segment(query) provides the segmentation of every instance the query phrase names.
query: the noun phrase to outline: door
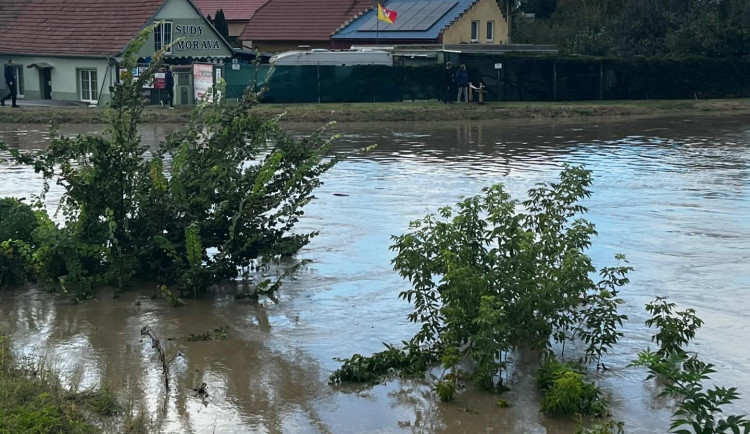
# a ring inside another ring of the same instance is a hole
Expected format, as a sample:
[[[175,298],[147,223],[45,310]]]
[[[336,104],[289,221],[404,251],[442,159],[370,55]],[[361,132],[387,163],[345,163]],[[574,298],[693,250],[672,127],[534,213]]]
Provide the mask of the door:
[[[39,69],[40,83],[40,95],[42,99],[52,99],[51,92],[52,94],[51,83],[51,69],[47,68]]]
[[[178,72],[174,75],[176,75],[177,88],[175,94],[176,104],[183,105],[193,104],[193,93],[192,72]]]

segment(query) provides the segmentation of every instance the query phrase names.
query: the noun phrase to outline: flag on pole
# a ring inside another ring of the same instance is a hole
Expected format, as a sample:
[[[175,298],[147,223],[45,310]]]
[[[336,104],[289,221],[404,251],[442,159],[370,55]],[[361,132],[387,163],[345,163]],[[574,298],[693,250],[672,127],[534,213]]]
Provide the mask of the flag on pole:
[[[378,20],[380,20],[392,24],[396,21],[397,16],[397,12],[385,8],[378,2]]]

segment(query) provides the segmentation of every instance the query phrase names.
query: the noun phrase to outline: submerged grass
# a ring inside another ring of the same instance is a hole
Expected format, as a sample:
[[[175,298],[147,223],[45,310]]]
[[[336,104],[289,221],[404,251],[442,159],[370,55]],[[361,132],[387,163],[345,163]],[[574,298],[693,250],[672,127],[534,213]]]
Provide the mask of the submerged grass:
[[[76,399],[71,399],[69,394],[48,370],[24,369],[17,366],[11,356],[7,339],[0,336],[0,433],[89,433],[100,432],[97,427],[88,422]]]
[[[29,434],[66,433],[101,433],[101,428],[92,422],[96,417],[114,419],[122,418],[121,422],[115,419],[115,424],[123,426],[120,432],[131,433],[147,433],[148,419],[145,412],[125,411],[112,390],[106,387],[78,392],[71,391],[62,386],[58,377],[49,369],[40,364],[22,367],[13,359],[7,338],[0,335],[0,433],[25,433]]]
[[[696,112],[727,112],[750,111],[750,99],[719,99],[715,100],[640,100],[561,102],[493,102],[482,104],[444,104],[434,101],[378,103],[337,103],[261,104],[254,109],[263,119],[286,113],[285,122],[310,122],[323,123],[331,121],[346,122],[448,121],[465,120],[570,118],[612,116],[655,115]],[[100,123],[104,123],[104,108],[74,107],[41,107],[25,106],[21,103],[22,108],[17,110],[0,110],[0,123]],[[147,107],[143,114],[143,123],[185,123],[193,106],[183,106],[173,110],[166,110],[161,107]]]

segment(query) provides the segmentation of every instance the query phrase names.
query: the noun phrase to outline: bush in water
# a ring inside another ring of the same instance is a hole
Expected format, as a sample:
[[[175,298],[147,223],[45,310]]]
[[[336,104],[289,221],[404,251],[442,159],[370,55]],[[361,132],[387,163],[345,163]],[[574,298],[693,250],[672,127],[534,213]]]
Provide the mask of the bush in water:
[[[164,294],[173,301],[180,295],[193,295],[206,290],[212,284],[239,276],[241,268],[250,271],[265,270],[273,260],[294,254],[316,234],[293,231],[305,205],[311,200],[313,190],[321,184],[320,176],[337,162],[339,158],[329,158],[330,140],[324,139],[324,129],[300,140],[292,137],[279,126],[277,118],[270,121],[260,121],[252,110],[260,95],[247,91],[236,106],[203,100],[194,111],[186,128],[169,136],[153,154],[141,142],[137,128],[144,106],[141,89],[160,67],[164,51],[157,52],[147,70],[136,79],[129,74],[150,32],[147,28],[127,49],[122,60],[123,80],[112,87],[113,98],[107,114],[108,126],[103,135],[66,138],[53,133],[49,148],[34,155],[24,155],[13,149],[8,149],[17,162],[29,164],[44,175],[46,192],[51,181],[60,184],[65,190],[60,204],[65,224],[59,228],[52,223],[39,231],[38,247],[29,268],[38,271],[38,279],[49,281],[79,299],[90,297],[96,285],[107,284],[122,288],[135,276],[158,281]],[[260,286],[267,295],[279,287],[279,281],[264,280]]]
[[[440,208],[438,216],[431,214],[410,224],[410,233],[393,237],[394,267],[413,286],[399,296],[415,305],[408,319],[422,326],[416,335],[399,350],[389,346],[387,351],[368,357],[358,355],[345,361],[331,377],[331,382],[367,380],[393,372],[404,371],[404,361],[410,358],[420,363],[409,367],[409,373],[426,371],[425,360],[441,361],[448,373],[435,387],[443,400],[452,399],[459,374],[458,366],[467,360],[475,368],[471,376],[478,387],[488,390],[503,391],[502,376],[510,350],[523,347],[549,354],[555,341],[564,349],[566,342],[584,337],[589,344],[588,359],[597,361],[622,336],[616,329],[626,317],[616,314],[618,289],[627,283],[626,275],[632,268],[622,265],[601,270],[602,280],[596,284],[589,276],[595,270],[585,251],[596,233],[593,225],[578,216],[587,210],[577,202],[590,195],[591,172],[579,167],[564,167],[559,182],[539,185],[529,191],[529,199],[521,203],[514,201],[501,185],[484,188],[484,195],[464,199],[455,208]],[[400,351],[404,354],[395,358],[393,353]]]

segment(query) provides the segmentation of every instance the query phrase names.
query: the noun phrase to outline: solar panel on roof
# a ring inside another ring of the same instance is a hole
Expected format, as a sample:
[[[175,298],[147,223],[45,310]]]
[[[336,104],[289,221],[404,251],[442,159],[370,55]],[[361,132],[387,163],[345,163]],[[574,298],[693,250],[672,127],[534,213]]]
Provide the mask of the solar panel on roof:
[[[418,2],[400,1],[392,1],[387,4],[387,9],[397,12],[397,21],[393,24],[389,24],[382,21],[378,22],[376,14],[361,25],[357,31],[367,32],[374,31],[386,32],[403,31],[424,31],[429,29],[459,2],[453,0],[447,1],[422,1]]]

